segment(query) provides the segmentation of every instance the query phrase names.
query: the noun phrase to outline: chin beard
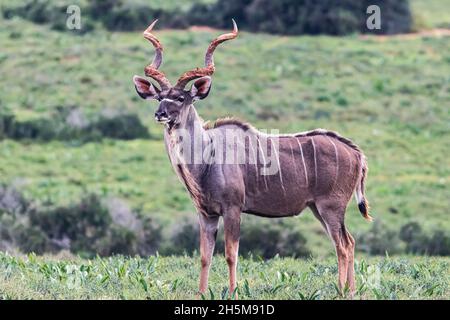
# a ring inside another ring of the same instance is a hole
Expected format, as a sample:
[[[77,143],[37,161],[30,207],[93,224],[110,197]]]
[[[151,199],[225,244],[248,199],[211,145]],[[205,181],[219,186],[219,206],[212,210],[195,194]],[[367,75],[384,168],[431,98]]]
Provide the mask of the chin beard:
[[[171,129],[179,127],[181,120],[180,122],[179,117],[176,117],[172,118],[156,119],[157,123],[158,123],[165,126],[168,130],[173,130]]]
[[[178,126],[178,124],[175,119],[168,119],[168,120],[164,122],[164,124],[169,130],[173,129],[173,128]]]

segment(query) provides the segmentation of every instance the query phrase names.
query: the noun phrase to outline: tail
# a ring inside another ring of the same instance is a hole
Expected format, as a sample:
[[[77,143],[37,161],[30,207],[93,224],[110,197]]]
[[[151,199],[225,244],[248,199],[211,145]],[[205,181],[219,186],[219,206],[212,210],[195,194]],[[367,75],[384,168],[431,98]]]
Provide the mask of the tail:
[[[369,221],[372,221],[373,219],[369,214],[369,204],[366,198],[365,197],[365,181],[367,174],[368,168],[366,160],[364,155],[362,153],[361,156],[362,167],[361,172],[361,177],[359,182],[356,187],[356,197],[358,205],[359,210],[364,218]]]

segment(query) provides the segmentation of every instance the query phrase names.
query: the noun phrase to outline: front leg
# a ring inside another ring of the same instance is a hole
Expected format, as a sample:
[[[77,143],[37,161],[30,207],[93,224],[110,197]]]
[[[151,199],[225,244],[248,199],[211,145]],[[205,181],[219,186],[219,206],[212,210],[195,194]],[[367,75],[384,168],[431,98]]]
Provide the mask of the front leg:
[[[219,217],[217,216],[207,217],[199,213],[200,235],[200,246],[201,264],[201,268],[199,289],[200,295],[206,292],[208,285],[209,270],[211,265],[212,257],[214,250],[216,238],[218,227]]]
[[[223,214],[224,227],[225,243],[225,255],[229,270],[229,292],[231,296],[236,288],[237,281],[236,276],[239,244],[240,232],[240,218],[241,212],[240,208],[231,208]]]

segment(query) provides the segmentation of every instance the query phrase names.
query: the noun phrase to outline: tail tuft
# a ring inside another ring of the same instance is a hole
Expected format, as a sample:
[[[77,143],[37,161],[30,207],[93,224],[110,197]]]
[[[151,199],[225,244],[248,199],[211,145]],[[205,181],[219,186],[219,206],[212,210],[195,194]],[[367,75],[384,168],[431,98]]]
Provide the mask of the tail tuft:
[[[366,199],[363,199],[362,201],[358,203],[358,206],[359,210],[364,218],[369,221],[371,221],[374,219],[370,216],[369,211],[369,205]]]
[[[367,175],[368,169],[367,163],[364,155],[362,153],[361,156],[361,174],[359,182],[356,187],[356,193],[355,193],[358,205],[359,210],[364,218],[369,221],[372,221],[373,219],[369,214],[369,204],[365,196],[365,180]]]

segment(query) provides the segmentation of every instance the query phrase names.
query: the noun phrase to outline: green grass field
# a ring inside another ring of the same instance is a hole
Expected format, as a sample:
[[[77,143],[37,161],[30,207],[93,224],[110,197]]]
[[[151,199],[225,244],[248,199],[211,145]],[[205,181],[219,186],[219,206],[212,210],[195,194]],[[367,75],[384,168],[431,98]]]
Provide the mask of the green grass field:
[[[450,37],[385,38],[352,36],[343,37],[311,36],[289,37],[242,32],[238,39],[219,48],[215,56],[217,70],[209,98],[196,104],[200,115],[207,120],[233,115],[252,122],[257,128],[294,132],[321,127],[337,131],[355,141],[367,155],[370,169],[366,190],[375,219],[394,230],[409,221],[418,221],[427,231],[440,227],[450,231],[448,185],[450,177]],[[136,113],[149,129],[154,139],[129,141],[111,140],[82,144],[56,141],[48,142],[0,140],[0,183],[14,184],[28,197],[42,203],[57,205],[77,201],[86,191],[124,199],[134,208],[140,208],[165,226],[173,226],[182,219],[194,216],[194,210],[188,195],[172,171],[164,150],[161,127],[152,121],[156,102],[148,103],[137,97],[131,79],[134,74],[143,75],[143,68],[153,55],[153,49],[142,37],[140,32],[115,33],[99,30],[80,36],[65,32],[57,32],[44,25],[37,25],[21,19],[4,20],[0,16],[0,111],[13,113],[19,120],[52,118],[59,108],[78,107],[88,115],[114,110]],[[17,298],[193,298],[195,293],[198,269],[198,257],[118,258],[92,260],[44,258],[14,258],[0,253],[0,299]],[[339,298],[334,287],[336,270],[333,247],[312,215],[306,211],[293,222],[306,237],[313,256],[312,260],[275,259],[266,262],[242,260],[240,264],[240,297],[245,299],[284,298]],[[365,258],[358,263],[358,284],[365,283],[368,265],[381,272],[381,284],[360,288],[357,299],[449,298],[449,258],[394,257],[390,258]],[[162,70],[174,81],[186,69],[202,65],[204,52],[209,42],[220,31],[156,30],[166,49]],[[450,1],[413,0],[412,6],[425,27],[434,28],[449,23]],[[215,259],[211,280],[213,296],[220,299],[225,283],[226,265],[223,259]],[[363,220],[352,202],[347,213],[348,228],[354,234],[364,233],[372,226]],[[243,222],[257,218],[245,216]]]
[[[105,259],[83,260],[73,258],[61,260],[60,257],[14,257],[0,253],[0,299],[171,299],[197,299],[197,280],[199,268],[199,257],[163,257],[153,256],[146,259],[117,257]],[[264,262],[256,260],[241,259],[238,266],[239,273],[238,290],[239,299],[344,299],[349,297],[340,295],[335,285],[337,269],[335,261],[331,259],[319,260],[302,260],[287,258],[275,258]],[[407,257],[384,258],[380,257],[357,260],[356,266],[357,292],[354,299],[448,299],[450,293],[449,270],[450,262],[449,258]],[[227,284],[227,267],[224,258],[216,258],[212,266],[210,280],[210,291],[202,298],[209,299],[228,299]]]

